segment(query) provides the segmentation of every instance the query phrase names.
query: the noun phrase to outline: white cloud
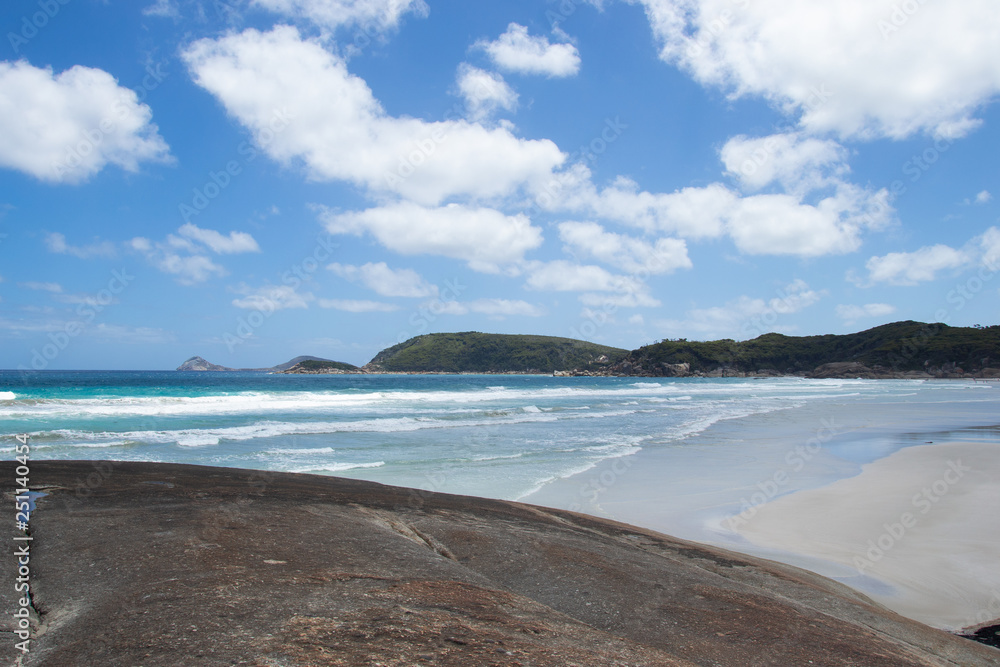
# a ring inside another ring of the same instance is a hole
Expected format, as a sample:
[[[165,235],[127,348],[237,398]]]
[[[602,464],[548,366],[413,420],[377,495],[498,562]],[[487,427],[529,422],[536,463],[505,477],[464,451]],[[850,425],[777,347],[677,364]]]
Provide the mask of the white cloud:
[[[63,290],[62,286],[57,283],[49,282],[19,282],[17,286],[24,288],[33,290],[44,291],[55,293],[61,293]]]
[[[162,162],[169,160],[169,149],[152,120],[152,112],[147,105],[140,103],[134,91],[121,87],[111,75],[103,70],[77,65],[56,75],[51,69],[36,68],[24,60],[12,63],[0,61],[0,166],[18,170],[50,183],[78,183],[86,180],[111,163],[131,172],[138,171],[140,163],[151,161]]]
[[[173,0],[156,0],[153,4],[148,6],[142,10],[142,14],[146,16],[153,16],[163,18],[180,18],[179,8],[174,4]]]
[[[600,293],[584,293],[579,296],[579,301],[585,305],[595,308],[599,307],[607,311],[619,308],[656,307],[663,305],[660,301],[649,294],[647,286],[641,283],[634,283],[622,287],[621,293],[616,294]]]
[[[993,199],[992,195],[988,190],[983,190],[978,193],[975,197],[973,201],[977,204],[983,204],[987,203]]]
[[[935,279],[938,272],[950,269],[958,269],[969,264],[972,259],[968,253],[942,244],[924,247],[914,252],[895,252],[879,257],[871,257],[866,264],[869,274],[869,283],[885,283],[908,286]]]
[[[214,40],[205,38],[190,45],[182,54],[196,83],[217,97],[230,114],[253,133],[257,143],[270,157],[284,164],[300,159],[313,180],[345,180],[378,193],[393,193],[430,206],[451,197],[491,198],[510,195],[526,184],[547,178],[566,157],[552,141],[519,139],[504,127],[490,129],[462,120],[432,122],[388,115],[364,81],[348,72],[344,60],[325,50],[317,41],[303,40],[294,27],[279,26],[266,33],[251,29]]]
[[[204,282],[214,276],[223,276],[227,274],[226,270],[206,256],[202,255],[192,255],[182,256],[170,241],[153,243],[148,239],[141,237],[134,237],[127,244],[130,248],[145,255],[147,261],[164,273],[174,275],[180,284],[189,286]],[[172,236],[168,238],[180,241],[185,241]]]
[[[555,260],[547,263],[539,262],[532,266],[526,284],[529,289],[552,291],[613,291],[620,288],[620,280],[604,268],[594,265],[580,265],[564,260]]]
[[[790,330],[794,327],[782,322],[781,317],[797,313],[817,303],[824,294],[813,290],[802,279],[797,279],[777,292],[771,299],[754,298],[744,295],[721,306],[689,310],[685,315],[685,319],[660,322],[660,326],[669,332],[687,335],[695,334],[701,339],[719,339],[726,338],[741,339],[752,338],[764,333],[780,329]]]
[[[267,285],[254,289],[242,284],[236,291],[245,295],[240,298],[234,299],[232,303],[239,308],[259,310],[263,312],[270,312],[286,309],[307,309],[309,301],[313,300],[313,295],[309,293],[299,294],[293,287],[286,285],[275,286]]]
[[[333,29],[343,25],[357,24],[367,28],[385,30],[397,27],[403,15],[410,13],[422,17],[427,15],[428,8],[424,0],[253,0],[253,4],[263,8],[289,17],[308,20],[324,28]]]
[[[981,235],[973,240],[972,243],[981,254],[981,264],[988,269],[994,271],[1000,271],[1000,230],[996,227],[990,227]]]
[[[383,262],[367,263],[361,266],[347,265],[336,263],[331,264],[326,267],[337,275],[351,281],[360,281],[367,287],[382,296],[391,297],[402,297],[419,298],[437,295],[437,288],[433,285],[426,282],[417,272],[410,269],[392,269]]]
[[[724,219],[739,196],[720,184],[712,184],[703,188],[688,188],[672,193],[652,193],[640,190],[637,183],[625,177],[619,177],[609,187],[599,190],[594,186],[589,169],[578,165],[563,174],[554,193],[540,193],[537,198],[548,209],[587,213],[603,219],[617,221],[641,228],[649,232],[657,231],[694,239],[718,237],[724,232]]]
[[[261,252],[257,243],[249,233],[232,231],[226,236],[214,230],[200,228],[191,223],[187,223],[177,230],[181,236],[200,242],[218,254],[233,254],[249,252]]]
[[[688,256],[686,243],[682,240],[669,238],[660,238],[653,244],[632,237],[606,232],[599,224],[591,222],[564,222],[559,225],[560,237],[570,250],[580,255],[589,256],[632,273],[645,272],[652,274],[670,273],[680,268],[691,268],[692,264]]]
[[[739,249],[744,253],[759,255],[793,255],[809,257],[850,252],[859,249],[861,242],[860,234],[867,227],[877,227],[882,225],[889,207],[882,203],[887,195],[885,191],[875,194],[846,184],[834,194],[813,205],[805,204],[795,197],[786,194],[756,195],[740,199],[728,217],[727,229]]]
[[[901,138],[923,130],[950,137],[961,136],[980,124],[973,114],[1000,90],[1000,43],[996,38],[1000,20],[992,0],[956,0],[946,3],[914,3],[915,12],[903,12],[898,4],[865,0],[844,0],[824,3],[811,0],[758,0],[734,4],[731,0],[640,0],[661,46],[661,58],[689,71],[699,83],[719,87],[734,96],[760,95],[789,114],[801,114],[801,125],[813,132],[836,132],[843,136]]]
[[[858,320],[870,318],[883,317],[890,315],[896,311],[895,307],[889,304],[879,303],[872,303],[861,306],[855,305],[838,305],[835,310],[838,317],[846,324],[852,324]]]
[[[521,300],[495,299],[479,299],[466,304],[470,311],[495,317],[518,316],[539,317],[545,315],[545,309]]]
[[[426,208],[413,203],[404,202],[356,212],[337,214],[324,209],[320,216],[331,234],[371,234],[386,248],[404,255],[428,254],[445,256],[466,261],[476,271],[497,272],[503,266],[520,262],[526,252],[542,245],[541,230],[532,226],[525,215],[507,216],[493,209],[469,207],[453,204],[437,208]]]
[[[875,192],[838,180],[830,181],[833,186],[817,203],[806,202],[806,196],[815,194],[804,191],[794,194],[761,194],[742,196],[717,182],[703,187],[690,187],[673,193],[657,194],[641,191],[632,180],[620,177],[603,190],[598,190],[589,179],[589,171],[584,168],[572,172],[557,196],[545,201],[550,211],[569,210],[637,226],[648,232],[656,231],[691,239],[714,238],[728,234],[740,250],[749,254],[768,254],[810,256],[850,252],[860,247],[862,230],[883,227],[892,215],[886,189]]]
[[[499,108],[512,112],[517,109],[518,101],[518,95],[504,80],[502,76],[472,66],[466,63],[461,63],[458,68],[457,75],[457,84],[459,92],[464,98],[470,119],[478,121],[491,117]]]
[[[720,156],[729,174],[738,180],[744,191],[756,191],[778,181],[787,192],[805,193],[815,189],[840,182],[838,177],[848,172],[847,151],[838,142],[804,137],[797,133],[784,133],[763,137],[751,138],[741,135],[731,138],[720,151]]]
[[[367,300],[319,299],[317,303],[320,307],[324,308],[340,310],[353,313],[374,312],[392,312],[398,310],[398,306],[391,304],[378,302]]]
[[[82,259],[87,259],[95,257],[114,257],[116,254],[115,246],[111,243],[106,241],[102,242],[96,242],[86,246],[73,246],[67,243],[65,236],[60,233],[54,232],[46,234],[45,241],[46,246],[49,251],[58,254],[67,254]]]
[[[502,69],[527,74],[541,74],[550,77],[568,77],[578,73],[580,65],[580,58],[577,48],[571,44],[550,44],[547,38],[540,36],[529,36],[527,27],[511,22],[506,31],[493,42],[481,41],[476,43],[475,47],[484,49],[493,62]]]
[[[521,300],[515,300],[491,298],[485,298],[469,302],[449,301],[441,301],[433,303],[433,313],[438,314],[463,315],[470,313],[484,314],[496,319],[500,319],[510,316],[516,316],[539,317],[545,315],[545,309]]]

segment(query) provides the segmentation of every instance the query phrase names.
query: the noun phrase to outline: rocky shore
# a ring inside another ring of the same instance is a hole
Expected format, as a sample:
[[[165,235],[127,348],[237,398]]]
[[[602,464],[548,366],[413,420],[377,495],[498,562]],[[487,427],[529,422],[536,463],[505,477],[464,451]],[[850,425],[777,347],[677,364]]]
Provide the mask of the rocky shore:
[[[587,516],[516,503],[440,494],[339,478],[169,464],[62,461],[32,462],[32,488],[47,493],[30,517],[31,644],[26,655],[14,649],[14,617],[4,614],[3,664],[136,666],[183,665],[442,665],[469,666],[666,665],[687,666],[803,665],[888,667],[997,665],[998,650],[902,618],[846,587],[806,571]],[[0,588],[0,604],[15,609],[14,586]],[[3,568],[12,575],[19,567],[8,549]],[[13,480],[15,463],[4,462],[0,474]]]

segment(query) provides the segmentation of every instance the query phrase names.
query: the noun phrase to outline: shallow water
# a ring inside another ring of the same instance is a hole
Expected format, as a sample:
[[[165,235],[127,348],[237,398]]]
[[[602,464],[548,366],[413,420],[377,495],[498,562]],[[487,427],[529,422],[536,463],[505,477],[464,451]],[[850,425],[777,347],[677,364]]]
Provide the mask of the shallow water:
[[[946,425],[956,411],[975,413],[984,424],[996,413],[1000,393],[984,383],[952,382],[762,379],[555,378],[544,376],[470,375],[457,376],[371,375],[294,376],[256,372],[216,373],[168,372],[0,372],[0,436],[30,433],[32,459],[104,459],[170,462],[339,475],[439,491],[519,500],[555,481],[586,472],[603,461],[632,456],[644,448],[683,447],[715,423],[774,414],[768,422],[777,429],[788,409],[850,401],[866,411],[918,399],[930,408],[922,413],[928,424]],[[863,446],[841,445],[843,458],[860,463],[886,455],[898,442],[868,439]],[[687,466],[728,466],[693,449]],[[4,437],[3,455],[13,456],[13,438]]]

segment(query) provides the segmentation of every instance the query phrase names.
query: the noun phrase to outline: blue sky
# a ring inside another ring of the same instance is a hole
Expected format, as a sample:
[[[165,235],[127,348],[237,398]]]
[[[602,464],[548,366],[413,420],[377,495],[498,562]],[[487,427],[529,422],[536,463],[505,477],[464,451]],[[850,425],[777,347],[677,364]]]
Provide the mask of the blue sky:
[[[769,330],[798,335],[852,332],[904,318],[966,326],[997,323],[1000,257],[997,94],[1000,89],[1000,19],[987,0],[941,3],[858,0],[663,0],[470,3],[427,0],[158,0],[124,3],[93,0],[15,0],[0,11],[0,368],[166,369],[195,354],[232,367],[269,366],[303,353],[362,364],[383,348],[424,332],[469,330],[578,337],[629,349],[664,338],[751,338]]]

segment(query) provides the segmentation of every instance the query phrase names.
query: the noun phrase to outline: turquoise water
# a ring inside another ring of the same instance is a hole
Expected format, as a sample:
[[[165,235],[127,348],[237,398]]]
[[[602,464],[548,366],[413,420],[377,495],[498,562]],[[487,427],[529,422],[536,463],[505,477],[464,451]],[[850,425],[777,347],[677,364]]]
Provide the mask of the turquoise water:
[[[811,380],[797,378],[743,379],[554,378],[545,376],[467,375],[460,376],[368,375],[295,376],[254,372],[220,373],[147,372],[0,372],[0,441],[6,456],[13,456],[13,434],[30,433],[32,459],[102,459],[173,462],[348,476],[432,490],[513,499],[522,498],[549,483],[584,472],[609,459],[628,457],[643,449],[679,445],[723,420],[738,420],[828,402],[856,402],[860,406],[903,404],[916,399],[940,407],[937,423],[944,423],[957,406],[978,416],[971,422],[988,423],[996,413],[998,391],[985,384],[900,381]],[[858,460],[886,454],[845,449],[844,454]]]

